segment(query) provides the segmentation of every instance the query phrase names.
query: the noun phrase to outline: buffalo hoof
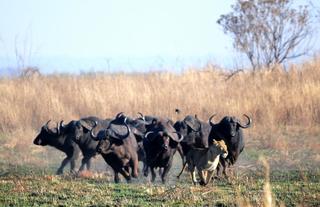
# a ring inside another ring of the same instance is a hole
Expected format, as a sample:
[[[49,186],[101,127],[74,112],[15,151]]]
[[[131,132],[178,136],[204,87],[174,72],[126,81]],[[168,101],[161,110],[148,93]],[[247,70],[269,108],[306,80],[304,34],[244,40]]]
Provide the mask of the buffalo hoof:
[[[131,177],[127,178],[126,179],[127,183],[132,183]]]
[[[143,173],[145,177],[148,177],[148,172],[149,174],[148,170],[144,170],[144,172]]]
[[[63,171],[62,170],[58,170],[56,173],[56,175],[62,175],[63,173]]]
[[[201,180],[199,183],[201,186],[205,186],[207,184],[205,182]]]

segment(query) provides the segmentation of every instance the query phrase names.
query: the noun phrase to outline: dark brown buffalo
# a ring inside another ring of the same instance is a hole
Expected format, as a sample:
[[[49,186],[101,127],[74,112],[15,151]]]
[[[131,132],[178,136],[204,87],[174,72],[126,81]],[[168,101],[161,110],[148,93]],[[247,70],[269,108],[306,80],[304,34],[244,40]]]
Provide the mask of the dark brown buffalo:
[[[210,124],[206,122],[204,122],[198,119],[197,116],[187,115],[184,119],[175,123],[174,127],[178,133],[179,132],[185,138],[180,142],[181,148],[182,146],[183,155],[186,156],[190,149],[195,148],[207,148],[209,147],[209,143],[208,141],[209,135],[211,128]]]
[[[61,123],[60,129],[68,129],[70,135],[75,143],[77,143],[80,148],[83,155],[83,157],[79,171],[83,171],[85,168],[90,171],[91,165],[91,161],[93,157],[97,154],[96,150],[98,143],[98,141],[92,139],[90,133],[93,127],[97,130],[105,128],[107,128],[111,120],[109,119],[104,119],[104,120],[97,117],[91,116],[89,117],[81,118],[80,120],[71,122],[72,124],[63,125],[61,121]]]
[[[226,168],[234,164],[237,160],[240,154],[243,150],[245,145],[244,142],[244,136],[242,130],[250,127],[252,122],[250,117],[244,114],[248,121],[245,125],[241,123],[239,119],[233,116],[225,116],[220,122],[216,124],[211,121],[214,115],[210,117],[209,121],[211,126],[211,130],[209,136],[209,143],[211,143],[214,139],[218,141],[222,140],[226,143],[228,151],[228,156],[225,158],[221,157],[218,165],[217,172],[218,176],[221,176],[221,170],[225,177],[227,176],[226,172]]]
[[[91,133],[92,138],[99,141],[97,148],[97,152],[101,154],[107,164],[111,166],[114,172],[114,180],[117,184],[120,180],[119,177],[119,173],[124,176],[124,178],[130,183],[131,177],[138,178],[138,153],[137,155],[138,148],[138,144],[136,139],[130,128],[126,122],[126,117],[121,112],[112,120],[107,128],[98,132],[98,135]]]
[[[151,124],[146,125],[147,132],[143,141],[144,148],[146,153],[147,166],[150,168],[152,175],[152,182],[156,181],[155,180],[156,174],[154,170],[156,168],[163,168],[161,176],[162,182],[164,183],[166,182],[168,173],[172,165],[173,157],[177,149],[179,142],[184,138],[180,134],[176,132],[172,125],[173,125],[172,121],[166,119],[160,118],[158,119],[153,119]]]
[[[63,159],[62,163],[61,164],[56,173],[58,174],[62,174],[63,172],[64,167],[70,162],[70,170],[73,174],[75,172],[76,162],[77,158],[78,158],[80,153],[80,149],[78,145],[73,141],[72,136],[70,136],[70,133],[69,128],[61,129],[57,123],[57,127],[53,128],[49,128],[48,123],[49,125],[50,119],[46,124],[41,127],[41,131],[40,132],[34,140],[33,142],[35,145],[46,146],[51,146],[65,153],[67,157]],[[72,122],[68,123],[71,125],[74,124],[73,120]]]

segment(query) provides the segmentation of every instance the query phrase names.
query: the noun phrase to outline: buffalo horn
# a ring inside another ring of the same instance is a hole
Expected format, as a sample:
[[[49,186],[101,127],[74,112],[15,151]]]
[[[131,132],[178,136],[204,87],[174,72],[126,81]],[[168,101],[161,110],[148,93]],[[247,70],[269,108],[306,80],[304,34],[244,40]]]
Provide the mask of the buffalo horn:
[[[213,114],[209,119],[209,122],[211,126],[212,126],[216,125],[212,122],[213,117],[217,114]]]
[[[58,126],[58,123],[57,126],[57,130],[58,134],[60,134],[62,127],[64,129],[66,127],[63,123],[63,120],[61,120]]]
[[[248,123],[246,125],[242,125],[240,122],[240,120],[238,123],[241,128],[247,128],[251,126],[251,118],[245,114],[242,115],[244,116],[248,119]]]
[[[61,120],[59,126],[61,128],[65,128],[67,126],[63,124],[63,120]]]
[[[179,136],[179,140],[178,138],[177,142],[181,142],[184,138],[185,137],[181,134],[177,132],[173,132],[175,133]]]
[[[58,122],[57,124],[57,128],[56,126],[57,132],[56,132],[58,136],[60,134],[60,130]]]
[[[47,121],[47,122],[44,126],[45,129],[48,130],[48,125],[51,120]]]
[[[148,135],[154,133],[153,131],[150,131],[146,133],[144,137],[147,138],[148,138]]]
[[[140,117],[144,122],[145,120],[145,119],[144,115],[140,112],[138,112],[138,115],[140,115]]]
[[[94,135],[93,131],[94,129],[97,125],[97,120],[96,122],[95,120],[94,125],[90,131],[90,134],[92,138],[93,139],[97,141],[98,140],[98,136],[96,135]]]
[[[199,129],[195,132],[197,132],[201,131],[202,125],[199,119],[198,118],[197,114],[195,114],[195,118],[197,121],[199,125]]]
[[[116,115],[116,119],[117,119],[121,116],[122,116],[124,112],[121,112]]]

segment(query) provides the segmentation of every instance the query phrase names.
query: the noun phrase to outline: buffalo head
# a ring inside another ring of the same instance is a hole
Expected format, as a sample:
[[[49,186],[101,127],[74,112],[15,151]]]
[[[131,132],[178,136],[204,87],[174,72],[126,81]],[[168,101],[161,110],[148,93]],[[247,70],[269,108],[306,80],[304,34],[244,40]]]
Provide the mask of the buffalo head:
[[[145,136],[146,140],[156,146],[161,146],[162,149],[167,150],[171,142],[175,145],[176,145],[183,140],[183,136],[180,133],[176,132],[172,125],[172,121],[170,120],[158,119],[159,120],[154,119],[151,124],[147,125],[148,131]]]
[[[51,120],[49,120],[46,124],[42,126],[40,132],[34,140],[33,143],[36,145],[40,145],[44,146],[49,144],[53,138],[54,139],[57,138],[59,136],[60,132],[58,123],[56,128],[49,128],[48,124],[49,124]]]
[[[188,137],[192,136],[192,134],[198,133],[200,132],[202,128],[202,124],[200,120],[199,121],[196,115],[195,116],[187,115],[182,121],[178,121],[174,124],[174,128],[181,134],[186,137],[187,135]]]
[[[239,130],[239,128],[247,128],[251,126],[251,118],[245,114],[244,115],[248,120],[247,124],[243,125],[244,124],[241,124],[240,120],[233,116],[225,116],[220,122],[216,124],[212,122],[212,120],[215,115],[213,115],[209,118],[209,122],[210,124],[213,128],[217,127],[220,129],[215,131],[219,137],[220,138],[228,138],[236,136],[236,135]]]
[[[80,141],[81,138],[85,136],[83,135],[86,134],[92,130],[97,124],[98,123],[93,120],[89,119],[80,119],[80,120],[75,122],[73,126],[73,132],[75,141]]]
[[[127,123],[126,124],[127,120],[126,118],[122,119],[124,117],[120,116],[117,116],[116,119],[112,120],[109,125],[107,129],[100,130],[97,135],[93,133],[94,129],[93,127],[91,130],[91,135],[92,139],[100,141],[97,147],[97,152],[102,153],[107,153],[110,148],[113,144],[119,144],[119,145],[123,143],[122,141],[128,137],[129,137],[131,131]]]

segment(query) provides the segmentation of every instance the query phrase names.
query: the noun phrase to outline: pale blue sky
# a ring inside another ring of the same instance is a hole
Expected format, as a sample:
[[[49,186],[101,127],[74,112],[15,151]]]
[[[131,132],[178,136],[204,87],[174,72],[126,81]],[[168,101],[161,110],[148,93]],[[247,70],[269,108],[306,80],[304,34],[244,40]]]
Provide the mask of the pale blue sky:
[[[220,15],[229,12],[233,0],[220,1],[208,0],[137,0],[133,1],[127,0],[60,0],[51,1],[43,0],[0,0],[0,11],[1,15],[0,24],[0,70],[10,64],[14,67],[22,62],[26,65],[34,65],[47,72],[56,71],[60,72],[67,70],[74,72],[80,70],[85,71],[91,69],[99,70],[107,67],[120,68],[131,67],[137,69],[137,67],[160,67],[167,62],[171,65],[182,64],[178,67],[184,67],[188,65],[203,65],[208,61],[226,67],[232,67],[237,56],[233,53],[232,42],[230,38],[224,34],[221,28],[216,22]],[[15,48],[22,57],[24,61],[17,62]]]

